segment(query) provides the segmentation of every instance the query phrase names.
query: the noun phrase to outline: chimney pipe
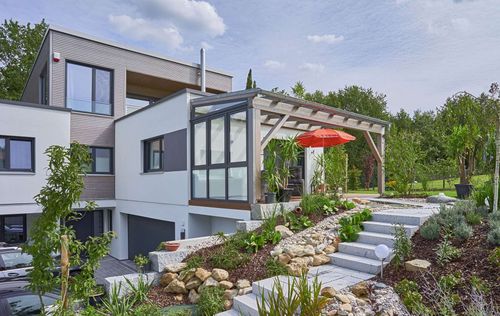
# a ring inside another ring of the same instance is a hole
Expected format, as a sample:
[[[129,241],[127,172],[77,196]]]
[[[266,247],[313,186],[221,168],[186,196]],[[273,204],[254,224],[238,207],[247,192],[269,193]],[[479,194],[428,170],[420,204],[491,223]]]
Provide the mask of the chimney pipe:
[[[205,54],[205,50],[206,49],[202,48],[200,50],[200,80],[201,90],[202,92],[206,92],[206,71]]]

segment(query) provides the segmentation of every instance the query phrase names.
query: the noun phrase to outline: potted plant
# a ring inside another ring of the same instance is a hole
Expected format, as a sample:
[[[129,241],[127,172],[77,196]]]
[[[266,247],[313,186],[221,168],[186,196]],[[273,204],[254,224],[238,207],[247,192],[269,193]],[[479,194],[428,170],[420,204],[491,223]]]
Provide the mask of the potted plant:
[[[263,162],[264,166],[264,170],[262,174],[262,178],[265,182],[266,186],[265,199],[265,203],[276,203],[276,196],[279,190],[279,179],[277,171],[278,142],[272,141],[268,144],[267,149]]]
[[[178,242],[164,242],[163,245],[165,250],[171,252],[175,251],[180,247],[180,243]]]
[[[290,201],[291,196],[293,189],[288,186],[291,173],[291,168],[293,163],[297,162],[299,153],[301,148],[297,142],[295,137],[289,137],[279,141],[278,149],[278,153],[279,161],[277,171],[278,176],[279,194],[279,201],[284,202]]]
[[[451,134],[448,139],[448,148],[451,154],[457,159],[459,170],[460,183],[455,185],[457,196],[462,199],[468,197],[472,191],[473,187],[470,183],[474,171],[475,151],[474,152],[476,138],[480,137],[478,129],[473,126],[460,125],[458,126],[454,126]]]

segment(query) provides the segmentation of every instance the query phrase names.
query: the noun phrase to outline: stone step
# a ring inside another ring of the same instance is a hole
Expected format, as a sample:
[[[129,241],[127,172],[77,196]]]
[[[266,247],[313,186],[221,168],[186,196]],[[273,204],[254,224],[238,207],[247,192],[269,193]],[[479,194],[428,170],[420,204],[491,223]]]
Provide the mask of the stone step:
[[[377,274],[380,270],[380,266],[381,262],[378,260],[371,259],[338,252],[329,255],[331,259],[331,263],[338,266],[348,268],[354,270],[372,274]],[[389,262],[384,262],[385,267]]]
[[[279,276],[257,281],[252,283],[252,293],[258,296],[260,300],[263,293],[265,298],[268,298],[271,293],[273,293],[273,288],[276,282],[279,282],[281,285],[284,293],[287,298],[288,296],[288,285],[289,277],[285,276]],[[291,288],[290,291],[294,291]]]
[[[372,216],[372,221],[378,222],[382,222],[394,224],[402,224],[419,226],[423,224],[429,216],[431,216],[433,211],[430,209],[399,209],[394,211],[390,211],[374,212]]]
[[[215,316],[240,316],[240,312],[239,314],[236,310],[233,309],[219,313],[215,314]]]
[[[357,242],[344,242],[339,244],[339,252],[360,257],[363,257],[376,260],[379,260],[375,254],[375,249],[376,245]],[[392,249],[390,249],[391,251],[392,253]]]
[[[246,316],[259,316],[257,302],[258,299],[260,302],[260,297],[258,297],[252,293],[248,294],[234,297],[233,301],[233,305],[232,309],[239,315]]]
[[[392,248],[394,243],[394,239],[395,239],[393,235],[370,232],[368,232],[364,231],[359,233],[359,237],[357,241],[359,243],[373,244],[374,245],[384,244],[390,248]]]
[[[370,232],[386,234],[394,234],[395,232],[395,225],[391,223],[383,222],[370,221],[362,222],[363,226],[363,230],[367,232]],[[404,225],[405,230],[407,235],[411,236],[417,231],[419,226],[415,225]]]

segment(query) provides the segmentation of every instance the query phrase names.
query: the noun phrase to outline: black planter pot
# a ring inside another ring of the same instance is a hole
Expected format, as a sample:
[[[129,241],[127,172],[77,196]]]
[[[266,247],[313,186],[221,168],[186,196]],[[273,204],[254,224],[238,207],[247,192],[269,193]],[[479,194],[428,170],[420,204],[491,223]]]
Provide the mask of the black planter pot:
[[[473,189],[473,185],[467,184],[455,184],[456,191],[457,195],[458,198],[463,199],[469,197]]]
[[[265,198],[265,203],[267,204],[276,203],[276,193],[272,192],[268,192],[264,194]]]
[[[281,189],[279,193],[279,202],[289,202],[291,198],[293,191],[293,189],[289,188],[285,188],[287,189]]]

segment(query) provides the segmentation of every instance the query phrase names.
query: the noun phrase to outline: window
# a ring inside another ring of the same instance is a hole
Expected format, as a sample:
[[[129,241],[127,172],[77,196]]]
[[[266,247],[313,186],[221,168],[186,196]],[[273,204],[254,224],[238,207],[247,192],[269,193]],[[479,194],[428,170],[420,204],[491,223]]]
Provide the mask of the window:
[[[22,243],[26,241],[26,215],[6,215],[4,216],[0,216],[0,241],[12,244],[17,244]]]
[[[34,139],[21,137],[0,136],[0,171],[17,171],[34,172]]]
[[[112,96],[113,92],[112,85],[112,71],[104,69],[67,62],[66,87],[66,106],[76,111],[87,112],[109,115],[113,115]]]
[[[92,159],[92,163],[86,167],[86,172],[92,174],[113,174],[113,149],[104,147],[89,147],[89,151],[91,155]]]
[[[158,137],[144,141],[144,172],[150,172],[159,171],[163,170],[163,162],[164,146],[164,142],[163,137]]]
[[[229,112],[196,118],[192,126],[192,199],[211,199],[235,201],[248,201],[247,142],[247,111],[233,110]]]

